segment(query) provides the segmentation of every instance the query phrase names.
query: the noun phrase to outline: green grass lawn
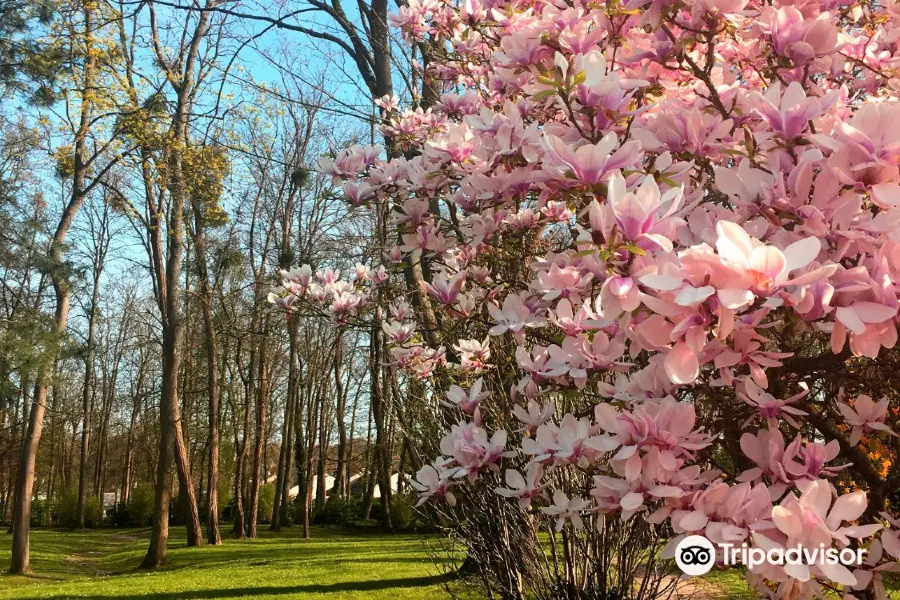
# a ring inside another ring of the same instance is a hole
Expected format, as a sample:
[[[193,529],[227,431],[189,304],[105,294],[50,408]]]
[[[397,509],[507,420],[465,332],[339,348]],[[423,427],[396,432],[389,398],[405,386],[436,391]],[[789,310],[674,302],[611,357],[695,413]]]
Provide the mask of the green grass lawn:
[[[158,600],[173,598],[190,600],[256,598],[344,600],[359,599],[388,600],[437,599],[449,597],[444,587],[447,581],[433,564],[423,538],[415,535],[388,535],[362,530],[314,529],[312,539],[302,539],[302,529],[294,527],[272,534],[263,526],[258,540],[227,540],[219,547],[186,548],[183,527],[172,527],[168,565],[157,573],[136,570],[145,553],[150,529],[108,529],[77,532],[42,528],[32,531],[32,577],[0,575],[0,600],[87,598],[97,600],[127,598]],[[694,600],[725,598],[753,599],[740,572],[714,572],[692,583]],[[11,536],[0,534],[0,569],[5,570],[9,565]]]
[[[32,565],[34,577],[0,576],[0,599],[39,599],[89,598],[99,600],[130,598],[161,600],[171,598],[188,599],[291,598],[356,599],[412,599],[445,597],[444,579],[433,564],[421,539],[413,535],[382,535],[364,532],[342,532],[325,529],[314,530],[312,539],[303,540],[301,528],[293,527],[272,535],[264,528],[258,540],[226,540],[221,547],[186,548],[183,527],[171,529],[168,566],[159,572],[136,571],[146,549],[150,529],[103,530],[80,532],[40,529],[32,531]],[[0,564],[5,570],[9,564],[11,536],[0,534]]]

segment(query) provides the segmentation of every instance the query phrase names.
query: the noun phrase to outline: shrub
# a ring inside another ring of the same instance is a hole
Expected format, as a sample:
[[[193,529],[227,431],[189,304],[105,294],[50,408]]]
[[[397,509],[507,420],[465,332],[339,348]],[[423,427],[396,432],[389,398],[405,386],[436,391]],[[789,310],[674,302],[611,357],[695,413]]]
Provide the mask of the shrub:
[[[391,498],[391,522],[394,529],[398,531],[418,531],[431,529],[434,523],[415,507],[416,499],[412,494],[394,494]],[[372,504],[371,518],[376,521],[380,521],[383,513],[383,502],[379,499]]]
[[[77,526],[77,502],[78,498],[77,489],[69,488],[62,491],[57,502],[56,510],[57,514],[56,523],[61,526],[73,528]]]
[[[34,500],[32,505],[30,526],[35,527],[47,526],[51,524],[50,520],[51,516],[51,504],[45,500]]]
[[[133,525],[128,510],[127,504],[120,502],[110,508],[107,512],[107,520],[113,527],[128,527]]]
[[[317,524],[344,525],[351,525],[360,517],[361,501],[357,498],[344,499],[336,495],[332,495],[326,501],[322,508],[313,512],[312,521]]]
[[[70,488],[63,491],[59,499],[57,506],[57,524],[64,527],[75,528],[78,526],[78,517],[77,513],[78,503],[78,495],[77,488]],[[103,512],[102,504],[99,498],[90,496],[85,499],[84,527],[89,528],[95,528],[100,526],[102,522]]]
[[[148,485],[139,485],[132,490],[127,510],[128,516],[132,525],[139,526],[149,526],[152,522],[154,506],[154,490],[152,486]]]
[[[100,498],[94,496],[86,497],[85,504],[85,528],[94,528],[98,527],[102,524],[103,516],[103,506]]]
[[[260,522],[267,523],[271,522],[272,513],[274,505],[275,492],[275,488],[274,484],[265,484],[260,488],[259,493],[257,520]]]

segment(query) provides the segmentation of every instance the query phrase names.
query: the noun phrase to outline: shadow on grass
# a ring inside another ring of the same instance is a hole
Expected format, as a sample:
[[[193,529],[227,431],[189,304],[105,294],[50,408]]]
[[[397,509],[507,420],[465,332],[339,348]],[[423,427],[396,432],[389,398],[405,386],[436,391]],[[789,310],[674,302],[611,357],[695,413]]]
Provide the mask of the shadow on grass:
[[[210,600],[243,597],[273,596],[304,593],[311,594],[335,594],[345,592],[368,592],[400,588],[422,587],[441,584],[449,580],[446,575],[432,575],[434,576],[345,582],[330,584],[312,584],[292,586],[238,588],[199,590],[173,593],[159,592],[144,594],[129,594],[130,598],[146,600]],[[78,595],[81,600],[119,600],[121,595]],[[44,600],[66,600],[72,597],[68,595],[44,596]]]

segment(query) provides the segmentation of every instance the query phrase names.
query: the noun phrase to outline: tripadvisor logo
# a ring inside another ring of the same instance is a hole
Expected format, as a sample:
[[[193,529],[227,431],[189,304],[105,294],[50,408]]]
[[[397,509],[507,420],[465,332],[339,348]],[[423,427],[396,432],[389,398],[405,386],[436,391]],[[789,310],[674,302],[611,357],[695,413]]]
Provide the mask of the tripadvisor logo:
[[[675,557],[676,563],[683,572],[690,576],[699,576],[708,573],[714,565],[716,557],[715,547],[706,537],[698,535],[690,535],[680,541],[676,548]]]
[[[763,564],[770,564],[778,566],[791,565],[831,565],[858,566],[863,564],[866,549],[855,549],[846,548],[842,550],[824,547],[808,548],[800,546],[786,548],[774,547],[766,551],[761,548],[749,547],[745,544],[738,546],[731,544],[719,544],[719,549],[724,559],[724,566],[743,564],[752,569]],[[716,548],[710,540],[700,535],[691,535],[682,539],[676,547],[675,556],[676,563],[683,573],[690,576],[704,575],[711,570],[716,561]]]

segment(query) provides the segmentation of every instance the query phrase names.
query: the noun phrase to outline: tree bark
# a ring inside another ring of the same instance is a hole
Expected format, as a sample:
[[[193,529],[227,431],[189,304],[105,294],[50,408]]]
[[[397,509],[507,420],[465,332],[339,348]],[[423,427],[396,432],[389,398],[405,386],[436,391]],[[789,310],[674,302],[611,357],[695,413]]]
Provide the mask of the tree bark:
[[[342,363],[344,357],[343,352],[343,330],[337,336],[334,363],[334,374],[336,393],[336,418],[338,433],[337,460],[335,472],[335,492],[341,499],[349,496],[348,491],[345,487],[345,479],[344,475],[346,462],[347,436],[345,419],[346,403],[346,392],[343,380]]]
[[[94,89],[96,54],[93,50],[93,10],[88,2],[83,8],[85,23],[85,62],[79,126],[75,136],[73,179],[72,192],[52,238],[49,253],[50,263],[55,266],[51,275],[55,296],[55,308],[51,331],[55,338],[61,339],[65,332],[70,306],[70,293],[66,276],[62,271],[62,253],[69,229],[87,194],[86,179],[90,167],[87,163],[88,134],[92,118],[93,106],[92,95],[87,91]],[[48,386],[55,360],[53,356],[44,358],[44,363],[39,369],[18,467],[12,524],[13,534],[10,574],[30,574],[30,524],[36,460],[46,410]]]
[[[177,62],[180,69],[177,76],[157,45],[157,57],[168,73],[170,82],[177,95],[168,142],[166,183],[170,196],[167,235],[167,252],[164,276],[157,272],[158,290],[166,295],[161,303],[163,327],[163,385],[161,397],[161,440],[157,471],[157,488],[155,496],[154,527],[150,548],[142,564],[143,568],[155,568],[165,563],[168,532],[168,502],[170,494],[167,476],[171,457],[170,449],[174,444],[174,454],[179,483],[185,491],[188,508],[187,538],[189,547],[201,545],[202,536],[195,494],[191,478],[190,463],[183,435],[178,394],[178,385],[182,355],[182,342],[184,326],[181,302],[181,280],[184,243],[184,230],[183,215],[187,192],[183,168],[184,148],[188,140],[188,122],[195,83],[195,70],[202,41],[207,31],[209,12],[203,9],[199,14],[186,51]],[[154,39],[158,37],[152,4],[149,12]],[[207,0],[206,9],[214,8],[215,0]]]
[[[264,332],[260,345],[259,378],[259,385],[257,399],[256,426],[256,433],[250,496],[249,519],[247,526],[247,536],[254,539],[257,534],[257,525],[259,502],[259,491],[262,484],[261,479],[266,478],[266,466],[263,461],[266,438],[266,430],[267,408],[269,388],[269,356],[265,334],[268,330],[268,315],[265,319],[266,323],[263,328]]]
[[[212,308],[212,297],[207,262],[205,221],[199,205],[194,201],[193,206],[195,226],[195,238],[194,248],[200,286],[200,296],[203,318],[205,350],[207,362],[207,385],[209,433],[207,492],[207,542],[211,545],[221,545],[221,537],[218,514],[218,496],[220,425],[219,389],[216,334]]]
[[[82,427],[80,460],[76,526],[79,530],[85,528],[85,513],[86,483],[88,475],[88,462],[92,405],[92,391],[94,352],[94,343],[97,305],[99,298],[99,284],[100,274],[96,268],[95,262],[91,303],[89,311],[87,349],[86,349],[84,378],[82,396]]]

